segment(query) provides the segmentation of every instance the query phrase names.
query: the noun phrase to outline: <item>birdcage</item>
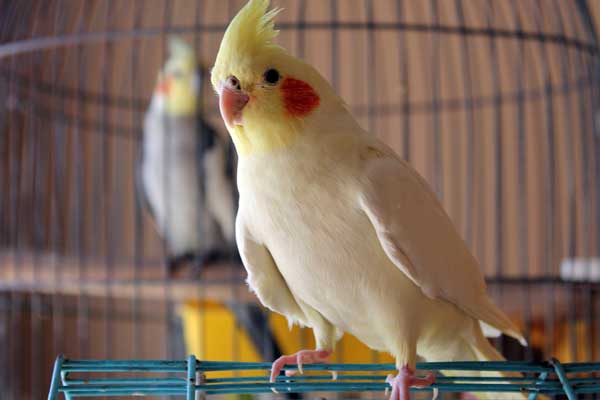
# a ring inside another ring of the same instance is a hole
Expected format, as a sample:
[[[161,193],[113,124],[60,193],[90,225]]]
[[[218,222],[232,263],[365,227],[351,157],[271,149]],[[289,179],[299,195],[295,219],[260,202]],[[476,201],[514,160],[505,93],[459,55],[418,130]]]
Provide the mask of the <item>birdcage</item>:
[[[289,333],[284,319],[262,310],[243,282],[245,275],[234,254],[195,272],[192,261],[180,274],[169,273],[166,244],[138,190],[139,159],[143,157],[144,122],[157,82],[157,75],[169,57],[169,38],[177,36],[194,48],[198,64],[206,71],[212,64],[226,25],[244,1],[141,0],[47,1],[15,0],[0,3],[0,231],[0,344],[0,392],[3,399],[41,398],[47,391],[54,358],[61,352],[75,359],[181,359],[192,352],[200,359],[258,362],[311,345],[311,332],[296,327]],[[524,349],[507,338],[492,339],[509,359],[538,361],[555,356],[564,362],[600,359],[599,279],[600,273],[600,134],[598,124],[600,77],[599,49],[595,23],[600,20],[600,5],[595,1],[528,0],[448,1],[394,0],[273,0],[285,10],[278,17],[279,43],[315,66],[329,80],[363,126],[408,160],[431,184],[484,270],[492,297],[522,329],[532,346]],[[348,335],[341,340],[333,360],[340,362],[388,362],[390,356],[372,352]],[[202,84],[197,113],[221,142],[228,140],[209,84]],[[266,328],[253,332],[243,320],[248,312]]]

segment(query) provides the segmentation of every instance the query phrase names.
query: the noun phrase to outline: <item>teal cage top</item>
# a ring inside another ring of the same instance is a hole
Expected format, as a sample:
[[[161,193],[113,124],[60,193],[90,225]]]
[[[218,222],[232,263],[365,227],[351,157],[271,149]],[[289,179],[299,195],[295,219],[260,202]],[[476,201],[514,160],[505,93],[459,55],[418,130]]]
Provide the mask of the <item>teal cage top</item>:
[[[303,366],[303,370],[318,373],[291,377],[280,376],[275,383],[270,383],[268,375],[271,363],[201,361],[190,355],[187,361],[169,360],[68,360],[61,355],[56,358],[48,399],[55,400],[61,392],[67,400],[80,397],[113,396],[149,396],[174,395],[193,400],[197,391],[206,394],[248,394],[276,392],[382,392],[391,387],[385,381],[387,372],[395,371],[394,364],[309,364]],[[600,393],[600,362],[561,364],[557,359],[541,363],[517,362],[449,362],[417,363],[417,370],[451,371],[453,376],[439,376],[435,384],[427,388],[410,390],[417,391],[462,392],[519,392],[529,394],[529,399],[533,400],[540,394],[553,396],[565,395],[571,400],[575,400],[579,394]],[[468,377],[468,371],[512,372],[521,373],[513,377]],[[232,377],[210,377],[211,372],[231,372]],[[332,380],[329,371],[338,371],[338,380]],[[296,365],[288,365],[289,370]],[[92,377],[101,373],[102,377]]]

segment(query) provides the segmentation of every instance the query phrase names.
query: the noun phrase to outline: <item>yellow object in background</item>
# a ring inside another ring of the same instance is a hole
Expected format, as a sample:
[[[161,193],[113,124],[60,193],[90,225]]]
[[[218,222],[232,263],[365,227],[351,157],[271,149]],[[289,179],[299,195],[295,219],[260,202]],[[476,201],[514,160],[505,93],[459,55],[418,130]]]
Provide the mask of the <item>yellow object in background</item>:
[[[183,322],[185,343],[187,352],[194,355],[201,360],[237,361],[248,362],[273,361],[263,360],[247,334],[241,327],[236,327],[235,318],[228,308],[219,303],[207,301],[189,301],[182,304],[178,310]],[[278,343],[284,354],[293,354],[302,348],[313,349],[315,345],[312,330],[294,326],[290,331],[286,318],[278,314],[271,314],[270,321],[271,328]],[[338,343],[334,355],[330,358],[332,362],[360,363],[379,362],[394,362],[393,358],[388,354],[374,352],[351,335],[345,335]]]
[[[591,344],[593,343],[593,338],[589,336],[592,331],[587,321],[583,320],[572,321],[568,319],[555,323],[554,330],[554,347],[553,352],[554,356],[562,362],[581,362],[585,361],[590,362],[595,359],[594,348]],[[549,332],[546,338],[549,339]]]
[[[187,352],[195,355],[199,360],[240,361],[260,361],[260,356],[246,332],[240,327],[236,327],[235,317],[227,307],[215,302],[206,301],[202,302],[194,301],[189,301],[179,306],[179,313],[183,322],[184,339]]]

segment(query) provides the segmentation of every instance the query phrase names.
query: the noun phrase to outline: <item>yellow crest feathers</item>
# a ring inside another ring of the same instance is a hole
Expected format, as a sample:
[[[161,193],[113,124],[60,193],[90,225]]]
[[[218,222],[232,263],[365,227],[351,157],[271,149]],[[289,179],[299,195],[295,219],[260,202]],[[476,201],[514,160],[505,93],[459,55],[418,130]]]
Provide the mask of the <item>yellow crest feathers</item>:
[[[269,45],[279,32],[274,29],[274,18],[281,9],[274,9],[267,12],[270,0],[250,0],[238,13],[231,22],[227,29],[223,39],[224,44],[237,51],[257,49]]]
[[[194,57],[194,51],[192,47],[186,41],[181,38],[177,36],[170,36],[168,46],[170,55],[177,58],[180,57]]]
[[[238,60],[243,56],[252,57],[269,47],[279,47],[272,42],[274,38],[278,35],[278,31],[274,29],[274,18],[282,9],[274,9],[267,11],[271,0],[249,0],[246,4],[237,14],[230,23],[223,37],[216,60],[215,66],[224,65],[233,58]]]
[[[168,43],[169,57],[165,66],[166,70],[168,71],[177,66],[180,68],[184,68],[186,71],[190,71],[194,70],[197,63],[194,49],[188,42],[177,36],[171,36]]]

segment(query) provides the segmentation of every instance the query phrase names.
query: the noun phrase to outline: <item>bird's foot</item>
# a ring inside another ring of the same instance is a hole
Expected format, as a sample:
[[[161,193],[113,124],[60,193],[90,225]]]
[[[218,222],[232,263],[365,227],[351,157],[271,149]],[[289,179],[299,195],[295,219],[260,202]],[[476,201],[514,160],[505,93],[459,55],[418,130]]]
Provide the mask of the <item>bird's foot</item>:
[[[288,376],[293,376],[298,372],[303,375],[303,363],[328,363],[328,357],[332,354],[332,350],[301,350],[294,354],[281,356],[273,362],[271,370],[270,382],[274,382],[281,371],[286,364],[297,364],[299,370],[286,370],[285,375]],[[333,380],[337,380],[337,372],[331,371]]]
[[[410,400],[409,391],[409,387],[414,387],[421,388],[429,386],[435,382],[435,375],[430,372],[425,378],[416,377],[414,371],[407,366],[405,366],[399,370],[398,376],[389,375],[385,381],[392,386],[392,391],[389,400]],[[437,390],[434,389],[434,400],[437,396]]]

